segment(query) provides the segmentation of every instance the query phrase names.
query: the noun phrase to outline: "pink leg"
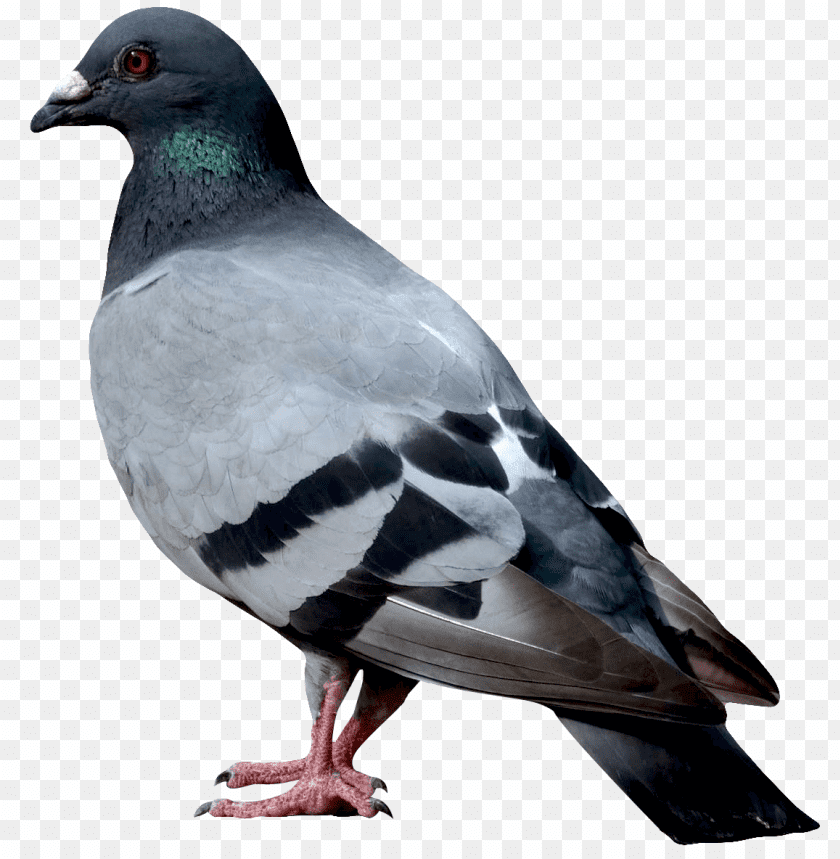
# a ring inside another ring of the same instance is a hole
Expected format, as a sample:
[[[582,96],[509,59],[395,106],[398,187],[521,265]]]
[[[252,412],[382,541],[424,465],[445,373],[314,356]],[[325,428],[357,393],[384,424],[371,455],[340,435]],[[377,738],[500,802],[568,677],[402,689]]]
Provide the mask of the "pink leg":
[[[250,802],[234,802],[223,798],[204,805],[196,811],[196,816],[207,811],[213,816],[248,818],[262,816],[280,816],[332,814],[345,815],[354,811],[362,816],[373,817],[379,810],[385,810],[384,803],[373,799],[336,777],[332,764],[332,735],[337,711],[349,685],[346,677],[331,678],[324,686],[326,692],[312,730],[312,747],[306,759],[301,777],[290,791],[280,796],[265,800]]]
[[[225,780],[230,788],[237,788],[252,784],[271,784],[300,780],[292,791],[274,799],[249,803],[235,803],[228,800],[206,803],[199,808],[196,815],[210,811],[213,816],[282,816],[294,814],[360,814],[371,817],[378,811],[390,812],[385,804],[371,797],[376,788],[388,789],[380,779],[365,775],[352,768],[353,757],[360,747],[399,707],[416,683],[380,669],[367,668],[355,712],[334,744],[331,739],[336,713],[353,676],[332,680],[325,685],[326,693],[312,731],[312,747],[307,758],[293,762],[271,763],[238,762],[216,778],[216,784]],[[368,802],[363,811],[359,806],[361,798]],[[294,808],[321,809],[325,810],[289,810]],[[324,790],[325,775],[329,777]]]
[[[387,791],[384,781],[357,772],[353,767],[353,758],[363,744],[402,704],[417,682],[391,673],[367,668],[353,717],[349,720],[338,739],[333,745],[333,764],[343,780],[355,784],[360,790],[374,792],[379,786]]]

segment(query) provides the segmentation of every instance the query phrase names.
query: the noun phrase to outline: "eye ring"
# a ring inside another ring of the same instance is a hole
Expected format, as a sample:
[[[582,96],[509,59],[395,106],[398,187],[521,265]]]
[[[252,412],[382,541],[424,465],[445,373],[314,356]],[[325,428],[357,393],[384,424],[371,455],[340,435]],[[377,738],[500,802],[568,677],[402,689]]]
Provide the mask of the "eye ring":
[[[135,46],[126,50],[121,57],[118,64],[120,70],[124,73],[131,79],[140,79],[148,76],[155,69],[155,54],[149,49],[142,46]]]

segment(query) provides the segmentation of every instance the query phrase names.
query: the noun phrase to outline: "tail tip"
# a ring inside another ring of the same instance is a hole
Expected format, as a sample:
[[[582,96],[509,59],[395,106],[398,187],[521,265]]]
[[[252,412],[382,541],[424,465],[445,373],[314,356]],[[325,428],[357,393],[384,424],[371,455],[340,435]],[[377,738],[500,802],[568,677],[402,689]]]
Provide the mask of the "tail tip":
[[[820,824],[794,806],[792,810],[796,814],[790,814],[785,820],[769,822],[756,813],[749,813],[746,817],[727,820],[723,827],[708,821],[703,826],[698,826],[697,821],[685,821],[685,825],[673,830],[661,829],[665,834],[678,844],[685,845],[701,843],[720,843],[741,841],[761,837],[775,837],[807,833],[820,828]]]

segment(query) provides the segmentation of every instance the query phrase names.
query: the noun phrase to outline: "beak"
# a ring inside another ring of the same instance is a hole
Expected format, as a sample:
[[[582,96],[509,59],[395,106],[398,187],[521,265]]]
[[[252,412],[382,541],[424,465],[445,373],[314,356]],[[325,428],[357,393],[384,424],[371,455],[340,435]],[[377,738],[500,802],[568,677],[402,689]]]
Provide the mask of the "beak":
[[[85,78],[77,71],[73,71],[57,85],[45,104],[33,117],[30,124],[31,131],[37,133],[59,125],[85,124],[81,114],[74,110],[75,106],[88,100],[92,95],[91,87]]]

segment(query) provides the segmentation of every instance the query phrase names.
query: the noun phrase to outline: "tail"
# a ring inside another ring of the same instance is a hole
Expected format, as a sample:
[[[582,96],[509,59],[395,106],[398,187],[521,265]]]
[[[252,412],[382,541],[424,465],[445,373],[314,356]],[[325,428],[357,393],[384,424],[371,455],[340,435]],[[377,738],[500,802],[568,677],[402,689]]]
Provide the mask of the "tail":
[[[781,835],[814,830],[820,825],[798,809],[764,774],[734,740],[724,726],[695,726],[628,717],[586,716],[586,721],[568,718],[567,711],[555,710],[564,725],[591,756],[629,797],[664,833],[679,844],[737,841],[756,837]]]

